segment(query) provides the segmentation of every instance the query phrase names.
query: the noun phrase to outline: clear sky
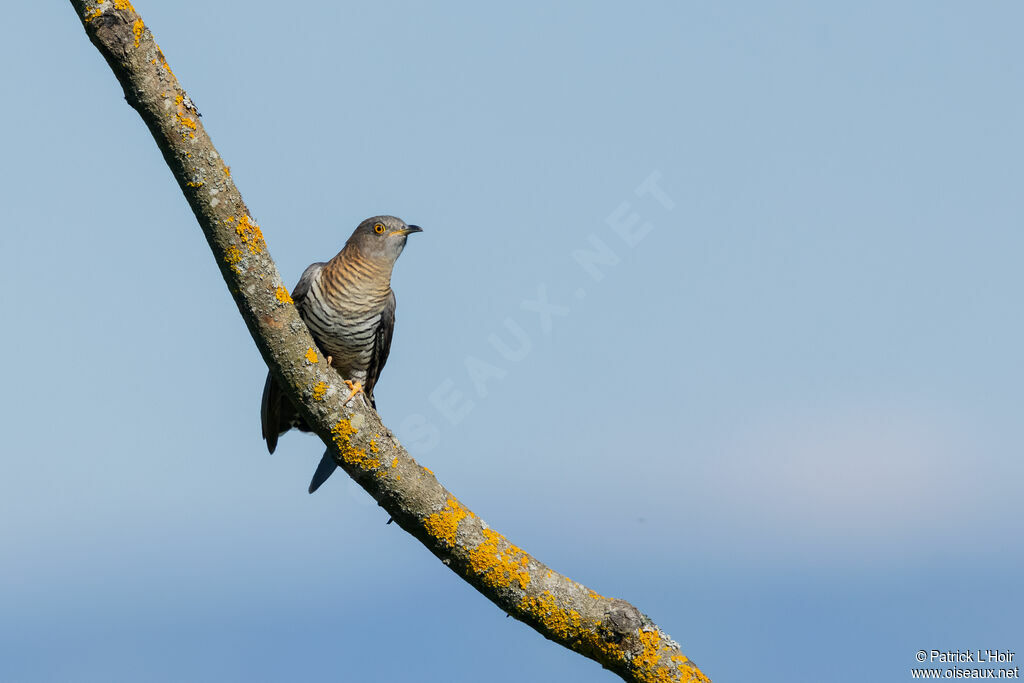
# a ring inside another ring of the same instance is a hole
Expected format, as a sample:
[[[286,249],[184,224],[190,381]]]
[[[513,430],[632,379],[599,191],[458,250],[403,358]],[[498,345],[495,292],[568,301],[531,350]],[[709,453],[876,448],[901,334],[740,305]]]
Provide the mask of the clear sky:
[[[1020,3],[502,3],[206,2],[201,5],[135,0],[228,164],[288,283],[310,262],[332,257],[361,218],[388,212],[420,225],[395,269],[398,317],[391,358],[375,393],[381,415],[422,463],[488,522],[543,561],[603,594],[627,598],[661,624],[716,682],[907,680],[918,649],[1009,649],[1023,659],[1024,372],[1022,319],[1024,54]],[[311,496],[304,491],[323,447],[310,435],[287,434],[272,457],[260,439],[258,408],[266,369],[231,300],[195,221],[148,134],[66,1],[10,3],[5,17],[1,256],[4,390],[0,398],[0,681],[251,681],[255,680],[610,681],[615,677],[514,622],[453,575],[342,475]],[[580,259],[604,245],[605,264]]]

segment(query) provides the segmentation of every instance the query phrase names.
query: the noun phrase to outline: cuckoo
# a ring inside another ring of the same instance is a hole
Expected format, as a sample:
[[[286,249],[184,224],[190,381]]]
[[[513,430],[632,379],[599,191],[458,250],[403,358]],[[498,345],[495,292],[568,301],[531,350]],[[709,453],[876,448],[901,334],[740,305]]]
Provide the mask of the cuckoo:
[[[408,235],[423,230],[415,225],[408,225],[398,218],[390,216],[375,216],[360,223],[341,251],[328,262],[313,263],[304,271],[291,295],[295,305],[322,353],[343,378],[350,391],[346,402],[361,392],[370,405],[375,408],[373,389],[388,358],[394,328],[396,300],[390,285],[392,270],[406,243]],[[305,431],[311,430],[268,371],[262,398],[261,413],[262,433],[271,454],[275,451],[279,435],[293,428]],[[308,487],[312,494],[334,471],[336,463],[326,451]]]

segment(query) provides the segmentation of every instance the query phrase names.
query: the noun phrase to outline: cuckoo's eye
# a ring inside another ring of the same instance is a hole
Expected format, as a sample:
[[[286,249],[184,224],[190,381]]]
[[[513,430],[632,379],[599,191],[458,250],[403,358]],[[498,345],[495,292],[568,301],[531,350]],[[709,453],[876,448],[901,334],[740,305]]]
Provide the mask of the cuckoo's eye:
[[[374,226],[374,232],[377,234],[383,234],[385,231],[385,226],[381,223],[376,223]]]

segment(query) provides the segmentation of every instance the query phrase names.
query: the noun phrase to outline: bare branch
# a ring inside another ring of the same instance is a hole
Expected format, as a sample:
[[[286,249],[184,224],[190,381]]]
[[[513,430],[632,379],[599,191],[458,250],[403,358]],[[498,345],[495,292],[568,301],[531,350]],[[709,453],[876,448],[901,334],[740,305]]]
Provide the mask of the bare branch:
[[[629,681],[660,682],[709,680],[648,617],[624,600],[605,597],[553,571],[495,531],[459,501],[409,455],[374,412],[358,400],[351,409],[341,403],[348,393],[336,372],[328,366],[293,305],[262,236],[232,180],[229,169],[207,135],[195,109],[130,0],[71,0],[89,37],[106,60],[125,91],[125,98],[146,123],[206,236],[220,270],[253,337],[272,373],[343,469],[373,497],[401,527],[422,542],[440,560],[508,614],[531,626],[545,637],[589,657]]]

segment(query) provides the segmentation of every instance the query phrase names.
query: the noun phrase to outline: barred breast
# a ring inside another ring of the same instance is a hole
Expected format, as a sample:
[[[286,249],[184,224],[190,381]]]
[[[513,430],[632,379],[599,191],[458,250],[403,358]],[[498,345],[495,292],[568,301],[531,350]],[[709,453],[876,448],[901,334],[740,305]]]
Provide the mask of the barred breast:
[[[373,355],[375,338],[390,291],[390,273],[381,271],[357,258],[340,255],[324,266],[311,283],[309,291],[299,310],[322,352],[332,358],[332,365],[347,379],[365,381]]]

